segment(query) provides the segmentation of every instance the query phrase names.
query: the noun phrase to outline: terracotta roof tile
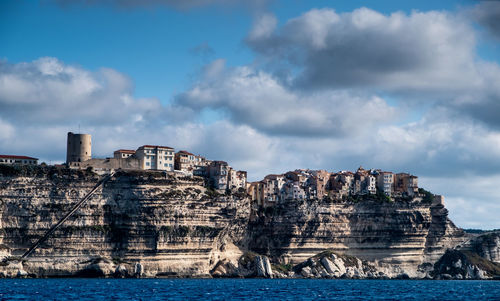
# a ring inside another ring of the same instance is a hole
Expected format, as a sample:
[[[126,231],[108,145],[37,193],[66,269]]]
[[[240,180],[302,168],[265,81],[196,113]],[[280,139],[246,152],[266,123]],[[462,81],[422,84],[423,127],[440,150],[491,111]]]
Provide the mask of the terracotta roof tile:
[[[9,155],[0,155],[0,158],[18,159],[33,160],[38,160],[38,158],[36,158],[25,156]]]

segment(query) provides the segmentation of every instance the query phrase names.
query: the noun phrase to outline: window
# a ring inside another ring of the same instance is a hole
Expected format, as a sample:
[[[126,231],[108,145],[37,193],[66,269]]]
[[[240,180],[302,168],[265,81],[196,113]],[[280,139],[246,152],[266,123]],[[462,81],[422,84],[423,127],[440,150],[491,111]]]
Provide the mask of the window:
[[[146,166],[150,166],[150,163],[148,162],[146,162]]]

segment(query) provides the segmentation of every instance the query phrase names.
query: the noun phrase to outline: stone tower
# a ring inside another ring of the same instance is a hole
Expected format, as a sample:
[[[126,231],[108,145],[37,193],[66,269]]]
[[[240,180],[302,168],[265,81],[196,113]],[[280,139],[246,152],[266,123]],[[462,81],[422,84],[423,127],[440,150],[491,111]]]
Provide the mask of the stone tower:
[[[67,154],[66,163],[68,164],[72,162],[82,162],[91,159],[91,134],[75,134],[71,132],[68,132],[67,139]]]

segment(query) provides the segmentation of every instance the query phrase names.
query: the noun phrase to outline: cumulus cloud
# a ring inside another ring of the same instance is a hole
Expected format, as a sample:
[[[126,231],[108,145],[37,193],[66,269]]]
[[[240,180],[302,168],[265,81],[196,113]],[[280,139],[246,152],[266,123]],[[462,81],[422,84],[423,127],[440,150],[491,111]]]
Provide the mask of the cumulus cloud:
[[[64,63],[55,58],[44,57],[32,62],[24,62],[15,64],[4,61],[0,62],[0,133],[2,152],[28,154],[46,160],[64,160],[66,132],[77,131],[80,124],[83,132],[91,132],[99,142],[95,144],[95,154],[106,156],[113,147],[124,147],[123,144],[133,146],[128,141],[140,138],[145,144],[161,138],[158,129],[168,125],[189,122],[194,116],[194,112],[189,107],[175,107],[162,105],[158,99],[150,98],[134,98],[133,93],[133,84],[127,76],[113,69],[102,68],[95,72]],[[143,133],[156,133],[151,136]],[[153,139],[146,141],[148,137]]]
[[[468,14],[476,21],[481,25],[487,29],[489,33],[496,37],[498,39],[500,39],[500,2],[496,1],[483,1],[468,11]]]
[[[500,68],[498,63],[481,60],[476,53],[477,41],[475,28],[463,15],[440,11],[419,12],[415,11],[408,14],[397,12],[388,15],[366,8],[361,8],[345,13],[337,13],[332,8],[311,10],[277,28],[275,23],[267,21],[257,22],[246,38],[246,42],[258,55],[258,62],[292,90],[313,93],[320,91],[343,90],[348,89],[370,93],[388,95],[415,107],[424,102],[431,104],[444,105],[468,117],[472,117],[491,126],[499,127],[500,121],[496,117],[500,112],[500,90],[497,84],[500,80]],[[497,3],[483,5],[487,8]]]
[[[112,69],[103,68],[94,73],[78,67],[67,65],[54,58],[44,57],[32,62],[13,64],[6,62],[0,62],[0,104],[2,108],[2,117],[12,122],[22,120],[31,124],[64,124],[69,121],[76,122],[82,121],[88,124],[121,124],[126,120],[133,123],[143,121],[161,116],[165,110],[157,99],[134,99],[132,95],[133,85],[128,77]]]
[[[479,78],[480,72],[476,64],[475,43],[475,35],[473,29],[459,18],[444,12],[413,12],[409,15],[399,12],[386,15],[367,8],[362,8],[346,13],[337,13],[331,9],[313,9],[296,18],[290,20],[272,34],[255,35],[253,29],[247,38],[247,44],[263,56],[290,64],[299,71],[292,84],[307,88],[366,87],[384,88],[393,91],[430,91],[435,92],[454,91],[479,87],[481,83]]]
[[[1,119],[0,120],[0,140],[4,140],[4,141],[10,138],[14,135],[14,128],[12,125]]]
[[[270,38],[273,33],[275,29],[277,24],[277,20],[275,16],[271,14],[263,14],[258,16],[254,22],[253,28],[250,32],[248,37],[249,41],[251,41]]]
[[[394,119],[396,110],[389,106],[381,97],[354,94],[347,91],[323,92],[312,94],[302,94],[287,88],[271,75],[263,71],[255,70],[249,67],[240,67],[224,70],[223,61],[219,60],[209,65],[206,69],[204,78],[190,89],[177,97],[176,104],[180,106],[186,106],[195,110],[200,111],[206,108],[221,110],[227,114],[234,123],[247,125],[266,133],[274,135],[307,136],[331,136],[354,135],[377,124],[386,123]]]

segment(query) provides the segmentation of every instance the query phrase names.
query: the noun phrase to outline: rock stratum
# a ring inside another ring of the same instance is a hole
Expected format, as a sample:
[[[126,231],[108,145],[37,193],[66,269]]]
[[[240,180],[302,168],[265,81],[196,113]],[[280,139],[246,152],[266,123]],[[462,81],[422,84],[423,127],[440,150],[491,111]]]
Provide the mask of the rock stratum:
[[[45,167],[19,171],[3,168],[0,178],[0,276],[7,277],[279,277],[342,278],[423,278],[482,279],[495,277],[498,268],[500,242],[498,234],[487,236],[471,236],[455,226],[447,217],[448,212],[442,204],[407,201],[403,202],[337,202],[318,200],[291,201],[262,209],[252,202],[245,193],[220,193],[207,188],[203,178],[178,178],[155,172],[119,172],[101,187],[83,206],[28,257],[21,260],[21,255],[84,196],[101,178],[92,172]]]

